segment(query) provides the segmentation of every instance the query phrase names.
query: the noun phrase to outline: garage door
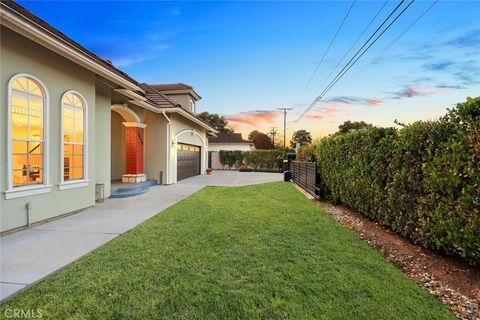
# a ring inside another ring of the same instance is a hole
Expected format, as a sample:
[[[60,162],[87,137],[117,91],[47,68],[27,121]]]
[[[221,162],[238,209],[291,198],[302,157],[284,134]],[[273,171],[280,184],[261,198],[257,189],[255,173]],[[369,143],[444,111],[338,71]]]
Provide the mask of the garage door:
[[[200,174],[201,148],[197,146],[195,146],[184,144],[177,144],[177,181],[179,181]]]

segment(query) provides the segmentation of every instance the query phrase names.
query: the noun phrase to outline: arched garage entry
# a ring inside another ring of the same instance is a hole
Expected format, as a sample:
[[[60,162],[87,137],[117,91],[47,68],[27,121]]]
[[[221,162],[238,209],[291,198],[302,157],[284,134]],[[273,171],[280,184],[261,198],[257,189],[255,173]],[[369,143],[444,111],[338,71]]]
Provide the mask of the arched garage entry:
[[[188,130],[183,130],[177,133],[174,140],[175,152],[174,163],[176,180],[178,181],[194,176],[202,174],[205,171],[207,146],[203,137],[195,130],[186,129]]]

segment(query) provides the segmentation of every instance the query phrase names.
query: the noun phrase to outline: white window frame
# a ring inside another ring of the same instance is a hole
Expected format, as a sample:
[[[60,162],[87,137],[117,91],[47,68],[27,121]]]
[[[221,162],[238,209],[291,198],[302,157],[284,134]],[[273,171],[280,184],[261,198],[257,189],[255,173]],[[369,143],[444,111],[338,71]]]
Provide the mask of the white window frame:
[[[30,74],[24,73],[20,73],[12,76],[8,83],[8,92],[7,97],[8,101],[7,114],[7,171],[8,175],[7,184],[7,189],[5,192],[5,199],[10,199],[46,193],[51,191],[48,157],[49,151],[49,120],[49,115],[50,97],[47,86],[38,78]],[[14,187],[13,184],[13,169],[12,118],[12,95],[13,91],[12,86],[14,81],[22,77],[29,78],[37,82],[42,88],[44,92],[43,127],[43,184],[30,185]]]
[[[61,143],[60,150],[60,177],[59,190],[65,190],[77,188],[86,187],[89,185],[88,172],[88,105],[86,100],[84,96],[77,91],[73,90],[68,90],[62,95],[61,100],[61,122],[60,139]],[[74,94],[80,97],[82,101],[84,106],[83,111],[83,140],[84,138],[83,145],[83,179],[70,180],[64,181],[64,143],[65,145],[64,136],[64,99],[67,94]]]

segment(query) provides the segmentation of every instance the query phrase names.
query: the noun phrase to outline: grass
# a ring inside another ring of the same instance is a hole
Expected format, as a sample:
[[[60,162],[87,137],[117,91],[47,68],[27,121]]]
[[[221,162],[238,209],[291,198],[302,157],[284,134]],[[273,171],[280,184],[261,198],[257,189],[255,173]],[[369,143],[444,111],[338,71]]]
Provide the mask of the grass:
[[[210,187],[202,190],[16,296],[2,305],[0,315],[8,308],[41,309],[45,319],[155,319],[162,318],[185,319],[256,319],[260,318],[327,319],[454,319],[453,315],[438,301],[409,279],[377,253],[287,183],[272,183],[261,185],[234,188]]]

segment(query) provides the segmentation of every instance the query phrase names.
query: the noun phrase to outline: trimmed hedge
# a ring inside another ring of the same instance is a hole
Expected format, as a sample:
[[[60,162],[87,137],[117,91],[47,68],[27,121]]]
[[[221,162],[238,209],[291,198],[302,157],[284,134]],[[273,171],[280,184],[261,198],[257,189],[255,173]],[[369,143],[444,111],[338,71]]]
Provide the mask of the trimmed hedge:
[[[242,151],[231,151],[221,150],[219,153],[221,165],[229,165],[230,169],[231,167],[240,168],[242,164],[246,164],[250,168],[256,171],[264,169],[268,170],[271,169],[275,169],[279,168],[279,164],[281,164],[281,160],[285,158],[286,151],[282,149],[273,149],[269,150],[264,150]]]
[[[469,97],[465,103],[460,103],[445,116],[436,121],[419,121],[400,129],[375,127],[342,135],[325,138],[316,146],[315,150],[320,178],[320,195],[335,202],[340,202],[391,228],[396,232],[428,248],[439,250],[447,254],[460,256],[472,264],[480,264],[480,97],[473,99]]]

